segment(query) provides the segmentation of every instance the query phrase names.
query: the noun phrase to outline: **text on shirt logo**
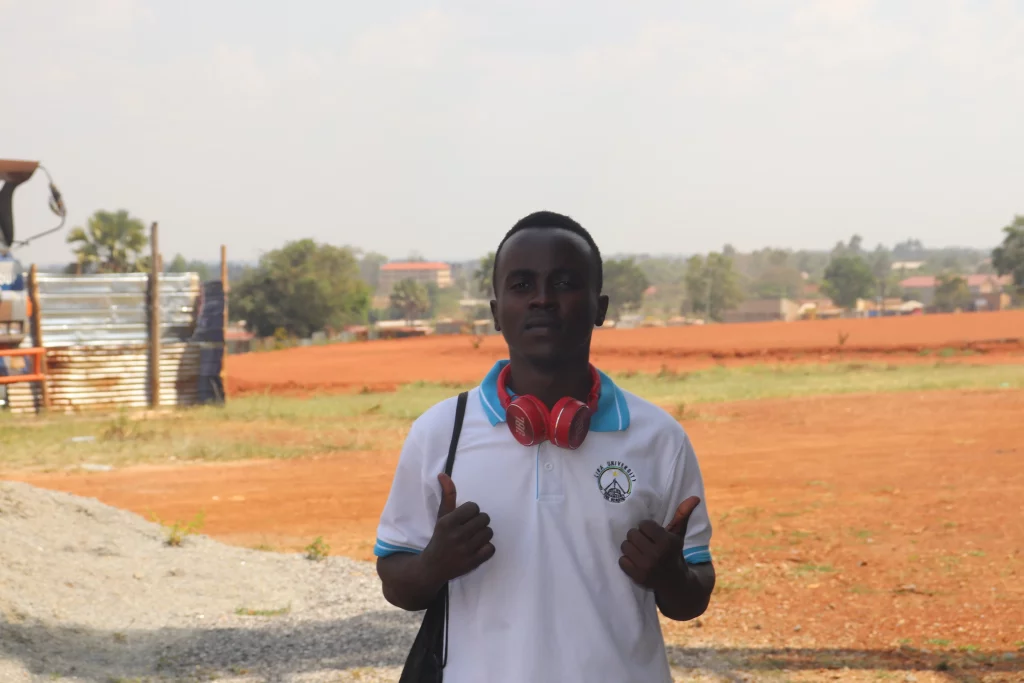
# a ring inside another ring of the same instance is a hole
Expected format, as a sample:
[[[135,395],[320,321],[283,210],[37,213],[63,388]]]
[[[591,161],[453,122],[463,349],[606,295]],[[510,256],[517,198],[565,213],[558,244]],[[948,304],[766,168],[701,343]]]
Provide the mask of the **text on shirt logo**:
[[[636,477],[632,470],[626,464],[619,461],[608,461],[607,463],[597,468],[594,475],[601,493],[607,502],[618,503],[624,502],[632,492],[633,485],[636,481]]]

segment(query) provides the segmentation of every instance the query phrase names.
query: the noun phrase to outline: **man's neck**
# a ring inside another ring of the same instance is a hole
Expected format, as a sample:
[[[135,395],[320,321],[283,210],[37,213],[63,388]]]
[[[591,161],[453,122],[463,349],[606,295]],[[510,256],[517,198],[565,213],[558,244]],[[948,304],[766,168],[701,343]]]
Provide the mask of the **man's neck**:
[[[587,402],[592,386],[588,355],[570,359],[558,364],[558,368],[541,368],[520,357],[510,354],[510,390],[519,395],[528,394],[540,399],[550,410],[562,397],[571,396],[583,402]]]

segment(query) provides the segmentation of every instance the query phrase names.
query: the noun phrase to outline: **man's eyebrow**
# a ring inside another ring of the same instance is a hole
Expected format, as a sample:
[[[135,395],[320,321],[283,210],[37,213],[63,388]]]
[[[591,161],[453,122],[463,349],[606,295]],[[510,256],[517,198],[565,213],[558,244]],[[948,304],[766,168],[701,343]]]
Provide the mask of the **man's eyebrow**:
[[[525,268],[520,268],[509,271],[506,275],[505,281],[514,277],[528,277],[536,275],[536,271],[531,269]]]

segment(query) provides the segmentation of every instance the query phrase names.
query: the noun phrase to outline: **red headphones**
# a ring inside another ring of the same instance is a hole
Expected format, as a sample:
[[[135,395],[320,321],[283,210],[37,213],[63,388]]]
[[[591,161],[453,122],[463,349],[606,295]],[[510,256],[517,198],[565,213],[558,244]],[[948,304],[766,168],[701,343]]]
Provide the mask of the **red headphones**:
[[[513,436],[523,446],[537,445],[548,439],[557,447],[575,450],[582,444],[589,430],[592,415],[596,412],[601,388],[601,381],[596,369],[591,364],[590,369],[592,384],[587,404],[572,397],[565,397],[558,401],[550,412],[542,401],[531,395],[518,396],[513,400],[508,391],[507,386],[511,365],[506,365],[499,373],[497,387],[499,400],[506,413],[506,421]]]

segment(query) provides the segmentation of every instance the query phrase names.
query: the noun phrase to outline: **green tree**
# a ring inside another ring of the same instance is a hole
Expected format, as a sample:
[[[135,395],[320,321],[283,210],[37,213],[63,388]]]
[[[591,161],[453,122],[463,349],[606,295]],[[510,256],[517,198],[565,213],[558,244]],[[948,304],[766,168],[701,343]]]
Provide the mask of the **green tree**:
[[[441,288],[434,282],[427,282],[425,289],[427,294],[428,304],[427,316],[431,318],[446,317],[458,315],[460,309],[459,302],[461,297],[458,289],[453,286]]]
[[[858,256],[849,254],[835,256],[825,270],[822,290],[838,307],[849,308],[856,304],[857,299],[870,297],[875,290],[875,276],[867,262]]]
[[[605,261],[603,267],[603,292],[609,296],[609,316],[613,319],[618,319],[622,313],[628,310],[634,310],[642,304],[644,292],[650,286],[647,277],[635,262],[633,258]]]
[[[390,301],[393,308],[401,312],[405,320],[412,321],[427,313],[430,308],[430,301],[426,288],[414,280],[410,279],[403,279],[395,284],[394,288],[390,295]]]
[[[142,256],[142,252],[149,245],[145,227],[141,220],[130,216],[127,210],[120,210],[113,212],[98,210],[90,217],[85,228],[75,227],[67,235],[66,242],[72,245],[77,263],[83,272],[114,273],[137,272],[148,268],[148,258]]]
[[[170,263],[165,266],[165,272],[172,273],[183,273],[188,272],[188,262],[182,254],[177,253],[171,261]]]
[[[1024,215],[1017,215],[1011,224],[1003,228],[1005,236],[1001,245],[992,251],[992,264],[1000,276],[1011,275],[1018,294],[1024,294]]]
[[[791,254],[783,250],[770,248],[756,251],[749,256],[745,270],[741,265],[739,271],[750,278],[746,285],[746,291],[753,298],[767,299],[776,298],[797,298],[804,288],[804,280],[800,269],[791,264]]]
[[[686,273],[684,277],[690,310],[695,313],[703,313],[711,320],[720,321],[724,312],[737,306],[744,299],[733,264],[732,258],[723,254],[712,252],[707,257],[693,256],[688,260]]]
[[[197,273],[202,281],[207,281],[211,279],[211,270],[210,265],[198,260],[187,260],[184,256],[179,253],[172,259],[170,263],[165,265],[165,272],[170,273]]]
[[[972,295],[966,280],[959,275],[947,274],[942,274],[937,279],[934,298],[934,307],[941,312],[951,312],[970,308],[972,301]]]
[[[896,296],[900,293],[899,278],[897,274],[892,271],[892,261],[888,250],[879,245],[872,254],[870,260],[870,266],[874,279],[875,293],[882,300],[884,309],[884,299]]]
[[[480,260],[479,267],[473,272],[473,281],[476,288],[479,293],[486,298],[490,299],[494,299],[493,280],[493,271],[495,259],[495,252],[490,252]]]
[[[245,319],[248,328],[261,336],[271,336],[279,327],[292,335],[304,338],[318,331],[341,328],[346,325],[365,322],[370,300],[370,289],[360,276],[358,262],[352,249],[317,243],[310,238],[290,242],[262,256],[257,266],[247,271],[233,288],[230,311],[233,319]]]
[[[365,282],[369,285],[370,289],[375,292],[378,288],[380,267],[389,260],[387,257],[381,254],[374,252],[368,252],[361,255],[359,259],[359,268],[361,276]]]

